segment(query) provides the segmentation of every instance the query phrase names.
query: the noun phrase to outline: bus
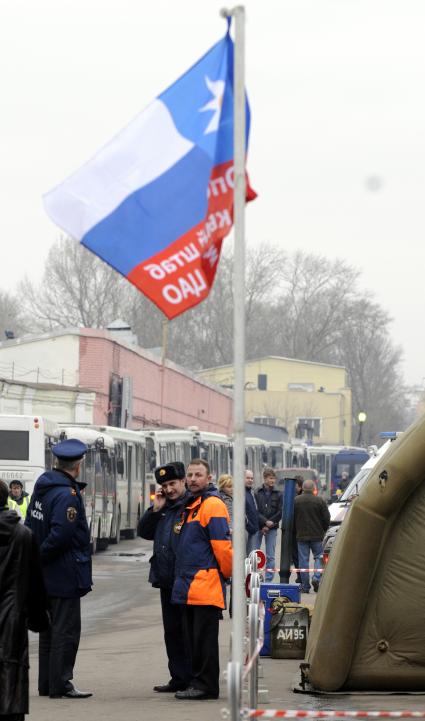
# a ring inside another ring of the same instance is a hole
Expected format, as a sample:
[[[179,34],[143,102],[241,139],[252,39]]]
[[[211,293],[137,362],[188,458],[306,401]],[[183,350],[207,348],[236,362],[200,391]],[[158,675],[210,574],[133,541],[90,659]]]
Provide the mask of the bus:
[[[364,448],[356,447],[350,447],[348,448],[343,448],[332,458],[331,481],[331,499],[334,500],[337,496],[337,490],[340,486],[341,476],[343,472],[348,473],[348,479],[346,486],[350,483],[370,457],[370,455]],[[345,487],[340,490],[344,491]]]
[[[56,423],[35,415],[16,415],[0,414],[0,478],[8,483],[15,479],[21,481],[25,491],[31,494],[37,479],[44,471],[52,468],[52,461],[51,446],[59,440],[60,432]]]
[[[193,458],[202,458],[209,463],[215,482],[221,474],[230,472],[231,462],[231,439],[225,435],[203,431],[195,428],[187,429],[146,429],[136,432],[144,437],[146,449],[145,497],[152,500],[155,492],[156,483],[154,473],[156,467],[172,461],[181,461],[186,467]]]
[[[309,463],[309,466],[317,471],[319,476],[319,492],[328,502],[334,499],[337,487],[343,471],[348,472],[350,481],[370,456],[364,448],[352,447],[347,447],[339,445],[324,445],[322,446],[308,446],[307,450]]]
[[[117,518],[114,526],[115,532],[111,537],[119,540],[119,537],[132,539],[136,536],[138,521],[150,504],[150,495],[146,486],[146,444],[145,439],[138,431],[108,426],[90,426],[99,432],[108,434],[113,440],[114,444],[116,463],[116,479],[115,486],[117,513]]]
[[[118,543],[119,537],[119,528],[117,520],[116,472],[117,468],[115,446],[113,437],[92,427],[60,425],[60,440],[77,439],[85,444],[88,449],[80,469],[78,480],[86,484],[82,494],[85,505],[86,516],[90,532],[90,541],[93,553],[107,548],[111,540]]]

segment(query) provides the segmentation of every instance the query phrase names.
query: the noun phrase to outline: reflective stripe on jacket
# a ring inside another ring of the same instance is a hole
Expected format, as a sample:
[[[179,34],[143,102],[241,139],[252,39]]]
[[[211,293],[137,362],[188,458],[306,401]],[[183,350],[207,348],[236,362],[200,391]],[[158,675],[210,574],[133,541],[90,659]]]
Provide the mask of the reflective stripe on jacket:
[[[212,605],[225,609],[225,580],[232,575],[232,547],[230,537],[228,512],[214,487],[210,486],[201,496],[195,498],[191,497],[185,511],[185,519],[177,552],[175,572],[176,575],[172,593],[172,602],[190,605]]]

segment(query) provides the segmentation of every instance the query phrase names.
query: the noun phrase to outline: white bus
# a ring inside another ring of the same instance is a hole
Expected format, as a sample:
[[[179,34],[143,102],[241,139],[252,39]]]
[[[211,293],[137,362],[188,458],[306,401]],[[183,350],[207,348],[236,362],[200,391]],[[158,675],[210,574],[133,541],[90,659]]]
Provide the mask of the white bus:
[[[146,482],[145,498],[151,501],[155,492],[156,485],[154,471],[157,466],[173,461],[181,461],[186,467],[193,458],[201,458],[208,461],[215,482],[222,473],[229,473],[231,468],[231,439],[225,435],[200,430],[195,428],[187,429],[145,429],[137,432],[145,439],[146,449],[145,484]]]
[[[149,504],[149,498],[145,499],[145,440],[138,432],[126,429],[107,426],[80,426],[60,424],[61,432],[68,438],[78,438],[90,448],[82,468],[82,479],[87,483],[86,494],[86,512],[91,521],[93,549],[102,550],[110,542],[118,544],[120,537],[134,539],[136,534],[138,520]],[[90,508],[94,509],[92,514]]]
[[[127,429],[107,426],[90,426],[102,433],[106,433],[113,439],[115,451],[116,467],[116,502],[117,514],[116,521],[111,538],[118,539],[120,535],[125,538],[135,538],[139,518],[150,504],[149,492],[145,484],[146,468],[146,444],[145,439],[139,432]]]
[[[16,415],[0,414],[0,478],[9,484],[11,480],[16,479],[21,481],[25,491],[31,494],[36,480],[44,471],[52,468],[51,446],[58,441],[60,432],[57,423],[35,415]]]

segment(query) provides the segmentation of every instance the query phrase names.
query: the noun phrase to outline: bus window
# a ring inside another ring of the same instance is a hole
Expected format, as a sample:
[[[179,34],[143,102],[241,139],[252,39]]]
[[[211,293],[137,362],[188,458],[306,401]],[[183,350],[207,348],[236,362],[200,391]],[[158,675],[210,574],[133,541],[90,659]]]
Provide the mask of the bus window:
[[[4,460],[14,460],[29,461],[29,431],[11,430],[0,430],[0,458]]]
[[[145,466],[146,474],[153,471],[157,467],[156,453],[154,445],[154,440],[148,436],[146,439],[146,445]]]
[[[159,465],[163,465],[167,463],[167,447],[166,443],[160,443],[159,448]]]

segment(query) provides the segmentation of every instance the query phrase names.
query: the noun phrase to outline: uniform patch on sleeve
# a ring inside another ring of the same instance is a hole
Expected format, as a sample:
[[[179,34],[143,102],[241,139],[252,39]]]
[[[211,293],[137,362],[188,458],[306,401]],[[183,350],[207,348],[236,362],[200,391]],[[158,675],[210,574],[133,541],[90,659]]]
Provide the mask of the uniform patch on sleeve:
[[[67,518],[69,522],[75,522],[75,521],[77,517],[77,511],[75,507],[69,507],[66,512]]]

